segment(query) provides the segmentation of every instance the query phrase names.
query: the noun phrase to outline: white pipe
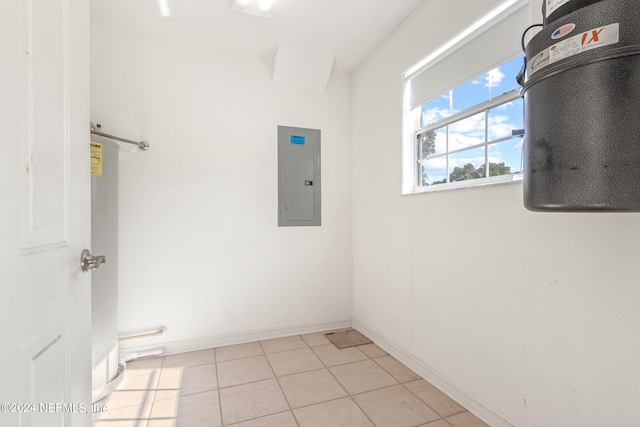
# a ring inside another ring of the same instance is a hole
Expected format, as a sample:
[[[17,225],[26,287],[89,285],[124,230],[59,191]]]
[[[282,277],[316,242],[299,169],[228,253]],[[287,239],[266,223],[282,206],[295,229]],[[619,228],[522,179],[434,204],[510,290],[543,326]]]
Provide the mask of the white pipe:
[[[147,357],[163,355],[164,351],[161,347],[156,349],[141,351],[124,355],[121,359],[125,362],[129,362],[140,358]]]
[[[132,340],[148,338],[163,335],[167,330],[167,328],[163,326],[160,326],[157,331],[143,334],[129,336],[123,337],[118,338],[118,342],[123,342]]]
[[[112,380],[105,384],[104,384],[97,388],[92,388],[92,403],[95,403],[104,398],[117,389],[121,383],[124,378],[124,375],[126,364],[125,362],[121,360],[118,365],[118,370],[116,376]]]
[[[123,379],[127,363],[141,358],[159,356],[165,352],[163,348],[158,348],[150,350],[146,350],[127,354],[120,358],[119,361],[117,374],[110,382],[92,390],[92,402],[95,403],[107,396],[119,387]]]

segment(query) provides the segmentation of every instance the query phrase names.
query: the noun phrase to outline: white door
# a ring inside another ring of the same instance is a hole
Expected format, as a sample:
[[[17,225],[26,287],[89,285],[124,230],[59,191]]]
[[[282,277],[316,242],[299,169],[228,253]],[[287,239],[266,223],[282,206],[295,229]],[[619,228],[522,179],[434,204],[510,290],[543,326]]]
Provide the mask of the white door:
[[[81,273],[80,260],[82,249],[90,247],[89,79],[89,0],[1,0],[0,8],[0,426],[32,427],[91,426],[91,332],[90,273]]]

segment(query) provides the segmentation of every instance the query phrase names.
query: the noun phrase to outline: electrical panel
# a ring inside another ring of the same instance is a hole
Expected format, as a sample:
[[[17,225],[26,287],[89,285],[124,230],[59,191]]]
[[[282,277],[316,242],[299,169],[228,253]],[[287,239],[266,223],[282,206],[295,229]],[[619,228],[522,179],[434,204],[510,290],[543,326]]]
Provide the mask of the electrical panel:
[[[278,226],[321,226],[321,189],[320,158],[321,130],[282,126],[278,126]]]

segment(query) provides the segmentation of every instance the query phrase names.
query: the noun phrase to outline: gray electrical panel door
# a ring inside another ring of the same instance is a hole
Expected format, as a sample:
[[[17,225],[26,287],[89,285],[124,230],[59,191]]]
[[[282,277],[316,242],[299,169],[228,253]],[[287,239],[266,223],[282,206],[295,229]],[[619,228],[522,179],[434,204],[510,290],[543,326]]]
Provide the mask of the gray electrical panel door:
[[[278,213],[278,226],[321,226],[320,146],[320,130],[282,126],[278,126]]]

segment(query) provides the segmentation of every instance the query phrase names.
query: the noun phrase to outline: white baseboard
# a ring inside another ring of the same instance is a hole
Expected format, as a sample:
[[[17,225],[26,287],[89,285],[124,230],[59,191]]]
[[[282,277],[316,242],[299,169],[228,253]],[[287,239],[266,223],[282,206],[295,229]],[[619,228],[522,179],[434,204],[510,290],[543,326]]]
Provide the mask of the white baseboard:
[[[408,352],[387,339],[382,335],[355,318],[334,322],[297,326],[247,331],[190,339],[142,345],[137,345],[132,341],[120,346],[120,358],[129,354],[162,348],[164,355],[195,351],[263,340],[351,327],[357,329],[373,341],[380,347],[458,403],[486,423],[493,427],[514,427],[514,424],[499,415],[422,361]]]
[[[453,383],[444,376],[434,370],[424,362],[385,338],[381,334],[370,328],[364,323],[354,318],[352,322],[352,327],[365,335],[373,341],[380,347],[392,356],[404,364],[434,386],[440,390],[483,421],[493,427],[514,427],[514,424],[499,415],[478,400],[471,396],[458,386]]]
[[[119,354],[120,358],[133,353],[143,352],[156,349],[161,349],[163,355],[174,354],[220,347],[251,342],[256,341],[332,330],[351,327],[351,318],[340,321],[326,323],[292,326],[279,328],[256,330],[225,334],[189,339],[164,342],[159,342],[154,338],[155,344],[143,344],[145,340],[140,340],[140,345],[134,341],[130,341],[120,344]]]

